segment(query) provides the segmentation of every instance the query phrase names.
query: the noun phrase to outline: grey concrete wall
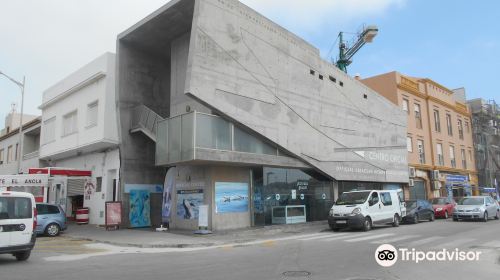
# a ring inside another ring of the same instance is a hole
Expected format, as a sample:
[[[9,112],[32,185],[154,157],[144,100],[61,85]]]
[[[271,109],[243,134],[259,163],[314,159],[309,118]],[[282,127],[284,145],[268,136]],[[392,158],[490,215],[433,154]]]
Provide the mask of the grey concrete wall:
[[[186,87],[187,94],[221,113],[231,120],[242,124],[337,180],[350,180],[396,182],[407,182],[406,115],[395,105],[339,70],[332,64],[321,59],[316,48],[237,1],[231,0],[196,0],[191,36]]]

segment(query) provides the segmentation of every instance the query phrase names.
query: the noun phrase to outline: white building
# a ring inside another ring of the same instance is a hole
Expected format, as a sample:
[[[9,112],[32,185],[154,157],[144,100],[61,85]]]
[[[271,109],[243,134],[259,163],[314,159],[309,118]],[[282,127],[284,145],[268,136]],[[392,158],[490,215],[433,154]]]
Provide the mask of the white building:
[[[118,192],[116,188],[118,180],[119,160],[117,124],[115,104],[115,54],[107,53],[99,57],[46,90],[43,94],[42,105],[38,108],[42,109],[42,119],[40,159],[46,161],[49,167],[55,167],[91,171],[91,177],[80,178],[61,177],[53,179],[50,184],[48,197],[49,202],[62,204],[68,216],[73,215],[77,207],[86,207],[90,209],[89,218],[91,224],[104,224],[104,209],[105,201],[116,200]],[[88,182],[92,183],[90,188]]]

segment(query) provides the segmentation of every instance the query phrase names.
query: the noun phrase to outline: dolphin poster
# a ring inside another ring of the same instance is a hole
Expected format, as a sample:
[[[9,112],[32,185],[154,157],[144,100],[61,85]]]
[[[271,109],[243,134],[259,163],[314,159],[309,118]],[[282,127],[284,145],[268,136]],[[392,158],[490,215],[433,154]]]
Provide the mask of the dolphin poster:
[[[177,190],[177,201],[176,205],[177,209],[177,217],[181,219],[188,219],[197,220],[199,213],[199,205],[203,204],[204,200],[203,193],[203,189],[196,189],[192,190]]]
[[[249,196],[248,191],[249,191],[247,183],[231,182],[216,182],[215,185],[216,213],[223,213],[246,212],[248,211]]]

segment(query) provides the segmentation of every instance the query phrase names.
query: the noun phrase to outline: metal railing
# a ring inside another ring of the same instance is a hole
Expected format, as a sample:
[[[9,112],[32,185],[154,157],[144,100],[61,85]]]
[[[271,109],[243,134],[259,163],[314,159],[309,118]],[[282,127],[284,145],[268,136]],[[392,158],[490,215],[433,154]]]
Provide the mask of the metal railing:
[[[38,157],[39,155],[39,151],[33,151],[35,152],[28,153],[24,155],[23,156],[23,160],[26,160]]]
[[[161,116],[146,106],[142,104],[132,109],[132,114],[130,127],[130,131],[133,132],[141,131],[154,141],[156,142],[156,131],[158,122],[164,120]]]

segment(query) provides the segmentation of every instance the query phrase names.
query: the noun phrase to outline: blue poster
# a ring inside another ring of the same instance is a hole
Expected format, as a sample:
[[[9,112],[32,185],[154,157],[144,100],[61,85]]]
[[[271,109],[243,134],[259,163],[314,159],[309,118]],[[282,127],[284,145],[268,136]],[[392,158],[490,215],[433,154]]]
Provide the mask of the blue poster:
[[[130,208],[129,215],[130,223],[131,227],[147,227],[151,226],[150,217],[150,195],[149,191],[143,190],[130,190]]]
[[[227,213],[248,212],[248,183],[224,182],[215,182],[215,189],[216,211],[218,213]]]
[[[204,199],[203,190],[201,189],[197,189],[193,190],[177,190],[177,205],[176,203],[177,210],[177,217],[180,219],[198,219],[199,213],[199,205],[203,204]]]

